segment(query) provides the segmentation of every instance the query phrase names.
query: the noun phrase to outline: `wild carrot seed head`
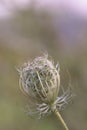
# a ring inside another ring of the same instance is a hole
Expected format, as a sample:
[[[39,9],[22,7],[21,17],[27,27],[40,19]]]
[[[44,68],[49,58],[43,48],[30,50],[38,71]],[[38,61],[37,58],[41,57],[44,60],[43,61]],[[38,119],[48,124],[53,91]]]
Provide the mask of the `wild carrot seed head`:
[[[59,72],[54,65],[54,63],[50,60],[48,58],[45,54],[44,56],[35,58],[30,64],[29,62],[24,65],[19,71],[20,75],[20,79],[23,90],[32,97],[44,103],[50,104],[54,102],[56,99],[58,95],[60,83],[60,77]]]
[[[19,81],[21,89],[30,96],[29,97],[30,102],[28,107],[29,115],[38,115],[39,117],[39,119],[42,115],[46,115],[50,113],[51,113],[52,109],[58,108],[59,110],[65,106],[65,104],[66,104],[71,100],[72,96],[70,89],[67,89],[67,91],[63,91],[63,93],[60,97],[59,95],[60,83],[60,76],[59,71],[60,69],[58,64],[55,66],[53,61],[51,60],[49,60],[48,55],[43,55],[42,57],[38,57],[33,60],[32,62],[28,62],[26,63],[19,69],[18,70],[20,77]]]

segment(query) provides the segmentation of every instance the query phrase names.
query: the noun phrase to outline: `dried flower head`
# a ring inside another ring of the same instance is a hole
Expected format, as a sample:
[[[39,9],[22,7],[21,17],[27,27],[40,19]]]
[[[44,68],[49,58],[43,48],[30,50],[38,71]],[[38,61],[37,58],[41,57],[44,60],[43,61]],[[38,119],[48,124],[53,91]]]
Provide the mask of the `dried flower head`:
[[[43,55],[45,56],[35,58],[32,62],[25,63],[22,67],[18,70],[20,75],[20,85],[23,91],[27,93],[32,100],[31,102],[33,101],[32,105],[29,105],[30,111],[29,113],[32,114],[36,113],[40,115],[39,116],[51,113],[51,111],[55,111],[57,107],[58,109],[58,110],[71,99],[71,97],[69,91],[63,93],[63,95],[61,96],[57,95],[59,94],[60,82],[60,76],[59,71],[60,69],[58,64],[55,66],[53,61],[48,59],[48,55]]]

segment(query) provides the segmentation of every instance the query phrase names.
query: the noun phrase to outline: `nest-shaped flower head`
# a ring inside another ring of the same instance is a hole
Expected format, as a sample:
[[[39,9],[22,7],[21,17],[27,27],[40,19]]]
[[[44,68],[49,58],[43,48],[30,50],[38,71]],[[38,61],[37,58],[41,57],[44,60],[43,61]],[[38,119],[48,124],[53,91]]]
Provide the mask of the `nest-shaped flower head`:
[[[51,108],[54,107],[54,108],[59,106],[62,105],[63,105],[64,101],[66,98],[68,99],[65,95],[67,94],[62,95],[59,99],[58,96],[60,85],[60,81],[59,68],[58,64],[55,66],[53,61],[48,59],[48,57],[47,55],[43,55],[45,56],[35,58],[32,62],[25,63],[22,67],[18,70],[20,75],[20,80],[21,88],[35,101],[37,102],[33,102],[34,106],[36,105],[36,107],[35,109],[37,113],[42,114],[50,113],[51,112]],[[31,112],[30,112],[31,114],[33,113]],[[63,98],[63,97],[64,95],[64,99]],[[59,101],[59,105],[58,103]],[[31,110],[33,110],[32,108]]]

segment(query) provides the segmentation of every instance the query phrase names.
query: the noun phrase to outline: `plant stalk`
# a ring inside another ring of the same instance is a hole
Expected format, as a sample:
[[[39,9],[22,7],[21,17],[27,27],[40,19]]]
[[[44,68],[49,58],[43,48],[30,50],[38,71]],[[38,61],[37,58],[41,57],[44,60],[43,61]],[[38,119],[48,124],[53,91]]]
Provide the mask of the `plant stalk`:
[[[65,130],[69,130],[69,129],[66,124],[59,112],[56,108],[55,108],[53,112],[56,116],[61,122],[63,126],[65,129]]]

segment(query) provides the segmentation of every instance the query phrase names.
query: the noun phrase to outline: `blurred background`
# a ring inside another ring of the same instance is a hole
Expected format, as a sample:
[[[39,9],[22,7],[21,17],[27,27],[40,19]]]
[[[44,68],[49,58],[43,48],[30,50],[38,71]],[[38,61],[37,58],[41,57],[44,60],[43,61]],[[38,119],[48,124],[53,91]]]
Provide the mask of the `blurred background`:
[[[87,130],[87,1],[83,0],[41,0],[0,0],[0,130],[22,130],[26,129],[27,130],[59,130],[57,129],[63,130],[60,122],[58,122],[56,118],[52,115],[39,120],[30,118],[27,114],[25,109],[28,104],[28,97],[23,95],[24,94],[20,91],[19,84],[19,76],[16,68],[20,66],[25,62],[34,58],[41,55],[46,50],[50,56],[54,59],[55,63],[59,62],[61,71],[60,72],[61,80],[61,84],[65,89],[68,87],[68,83],[71,81],[73,92],[76,96],[72,99],[72,103],[68,104],[64,110],[60,112],[68,126],[70,130]]]

